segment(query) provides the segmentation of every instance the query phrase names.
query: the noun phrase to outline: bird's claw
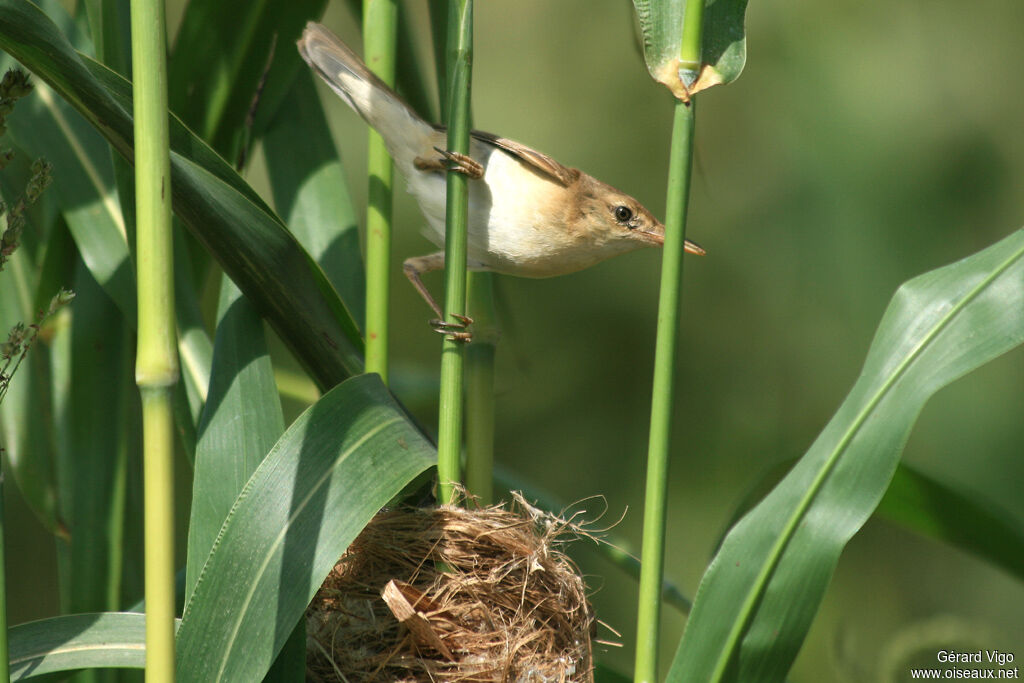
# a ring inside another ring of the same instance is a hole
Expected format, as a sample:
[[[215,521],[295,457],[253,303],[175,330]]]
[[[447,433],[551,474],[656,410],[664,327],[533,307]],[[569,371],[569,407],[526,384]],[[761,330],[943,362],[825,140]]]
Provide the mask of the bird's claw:
[[[474,320],[468,316],[457,314],[451,314],[456,320],[456,322],[449,322],[439,319],[433,319],[428,322],[436,332],[446,335],[447,339],[452,341],[469,342],[472,338],[472,332],[468,329]]]
[[[461,173],[473,179],[481,179],[484,175],[484,169],[483,165],[467,155],[435,147],[434,149],[442,156],[441,163],[447,167],[447,170]]]

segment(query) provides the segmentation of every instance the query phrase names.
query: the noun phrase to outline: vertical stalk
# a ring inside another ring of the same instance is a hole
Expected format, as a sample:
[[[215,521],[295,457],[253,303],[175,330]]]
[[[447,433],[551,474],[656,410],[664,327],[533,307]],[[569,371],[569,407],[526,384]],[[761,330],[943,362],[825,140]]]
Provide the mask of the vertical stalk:
[[[493,468],[495,405],[493,389],[496,347],[499,336],[493,300],[493,273],[476,271],[467,273],[468,306],[470,316],[474,319],[473,342],[466,350],[465,406],[466,464],[465,482],[467,491],[483,505],[493,503]],[[435,61],[437,68],[439,92],[446,93],[448,78],[443,42],[439,38],[447,23],[447,8],[437,2],[429,5],[431,25],[434,37]],[[443,95],[440,99],[442,120],[447,120],[450,102]]]
[[[665,230],[657,328],[642,543],[642,561],[639,594],[637,644],[634,678],[635,683],[653,683],[657,678],[667,501],[668,462],[674,389],[675,359],[679,326],[679,306],[681,297],[685,232],[691,172],[695,111],[695,102],[676,101],[668,177]],[[687,2],[682,29],[683,39],[680,54],[680,76],[688,86],[693,83],[699,71],[703,2]]]
[[[393,164],[382,137],[370,127],[368,153],[368,204],[366,224],[366,371],[378,373],[384,382],[388,383],[388,362],[389,330],[388,322],[391,243],[392,239]],[[367,0],[363,7],[364,61],[374,73],[390,86],[394,87],[397,25],[397,8],[395,0]]]
[[[438,446],[439,502],[454,503],[455,486],[460,480],[460,458],[463,415],[462,393],[465,347],[464,342],[445,337],[442,348]],[[449,83],[448,151],[469,154],[469,113],[472,51],[472,0],[449,0],[449,25],[447,47]],[[447,173],[445,261],[446,267],[445,318],[448,323],[457,323],[456,315],[464,315],[466,308],[466,286],[468,198],[468,178],[462,173]]]
[[[145,593],[146,607],[146,679],[149,683],[174,681],[174,601],[173,436],[172,396],[178,373],[175,335],[167,91],[165,10],[163,0],[131,0],[132,61],[134,78],[134,120],[138,285],[138,346],[136,360],[136,379],[142,398],[144,465]]]

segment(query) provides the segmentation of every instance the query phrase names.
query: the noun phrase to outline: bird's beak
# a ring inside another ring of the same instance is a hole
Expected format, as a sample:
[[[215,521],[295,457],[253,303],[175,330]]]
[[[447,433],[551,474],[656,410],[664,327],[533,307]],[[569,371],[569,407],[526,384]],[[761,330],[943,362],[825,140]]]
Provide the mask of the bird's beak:
[[[644,242],[652,246],[662,247],[664,242],[664,225],[655,220],[653,227],[649,229],[637,229],[633,234]]]
[[[684,251],[697,255],[701,255],[702,256],[706,254],[706,250],[699,245],[687,239],[684,242]]]
[[[658,223],[653,230],[637,230],[635,234],[650,245],[655,246],[662,247],[664,243],[664,226]],[[706,254],[706,251],[696,243],[686,239],[684,243],[684,250],[689,253],[702,256]]]

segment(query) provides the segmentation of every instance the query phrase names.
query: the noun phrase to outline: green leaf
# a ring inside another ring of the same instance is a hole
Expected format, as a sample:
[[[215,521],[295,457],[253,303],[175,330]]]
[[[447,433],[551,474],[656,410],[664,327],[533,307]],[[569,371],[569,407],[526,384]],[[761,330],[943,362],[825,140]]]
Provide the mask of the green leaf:
[[[194,260],[190,256],[186,242],[187,234],[180,230],[174,230],[174,266],[175,316],[178,329],[178,346],[179,364],[182,381],[175,387],[174,408],[179,433],[187,458],[194,465],[198,425],[202,408],[205,403],[210,382],[213,348],[213,343],[206,329],[199,303],[199,297],[194,284],[193,270]]]
[[[192,228],[205,225],[204,231],[197,234],[206,247],[214,254],[260,313],[271,323],[322,388],[332,386],[346,377],[362,371],[362,341],[355,322],[323,272],[278,219],[253,203],[198,165],[172,152],[175,203],[180,216]],[[219,226],[203,222],[219,218]]]
[[[48,357],[43,349],[37,347],[32,349],[11,381],[0,412],[0,438],[7,466],[19,490],[33,512],[48,531],[56,533],[59,527],[52,441],[53,427],[52,412],[49,408],[49,376]],[[11,257],[0,274],[0,334],[5,341],[9,332],[16,323],[30,324],[35,321],[35,301],[39,277],[38,266],[31,260],[31,250],[24,244]],[[5,195],[9,195],[7,183],[4,183]],[[59,238],[50,240],[52,246]]]
[[[436,453],[398,408],[375,374],[350,379],[329,392],[295,421],[249,480],[221,530],[186,608],[178,635],[178,679],[183,682],[258,680],[267,670],[330,569],[369,519],[410,481],[434,465]]]
[[[200,423],[194,473],[186,571],[186,594],[191,595],[203,564],[236,498],[261,461],[284,431],[285,426],[261,319],[229,279],[223,278],[209,394]]]
[[[281,108],[264,136],[264,151],[275,205],[298,240],[319,264],[360,325],[365,321],[365,280],[356,215],[348,191],[344,172],[317,95],[311,73],[305,69],[296,76],[288,97],[289,105]]]
[[[999,566],[1019,579],[1024,581],[1024,532],[1019,525],[1011,522],[1013,517],[985,495],[970,492],[960,489],[957,482],[942,483],[905,464],[901,464],[877,509],[878,516],[906,527],[924,536],[948,543]]]
[[[706,0],[703,20],[702,70],[696,83],[685,89],[680,76],[680,54],[684,12],[687,0],[633,0],[643,36],[644,57],[651,76],[664,85],[678,98],[682,99],[714,85],[727,84],[738,78],[745,64],[746,52],[744,22],[747,0]]]
[[[48,193],[54,197],[70,229],[82,258],[131,325],[135,324],[134,272],[129,256],[128,227],[121,210],[109,148],[101,136],[70,106],[45,85],[34,81],[36,88],[32,96],[23,100],[9,121],[10,134],[33,158],[42,156],[52,164],[54,181]],[[90,55],[94,45],[57,0],[40,0],[39,6],[75,48]],[[4,55],[0,62],[0,69],[5,70],[15,65],[11,57]]]
[[[223,276],[211,381],[199,429],[200,435],[196,452],[186,570],[186,595],[191,595],[203,565],[236,498],[253,472],[283,432],[285,425],[261,319],[230,279]],[[287,680],[296,670],[304,678],[305,640],[304,624],[299,625],[273,669],[276,680]]]
[[[1024,580],[1024,531],[1009,521],[1014,517],[987,494],[983,495],[962,489],[959,482],[943,483],[905,463],[900,463],[884,496],[876,509],[876,515],[926,537],[951,545],[1000,567],[1019,578]],[[783,478],[796,461],[792,460],[774,465],[742,499],[727,527],[731,527]]]
[[[65,408],[57,412],[55,432],[59,435],[56,464],[60,507],[70,531],[70,563],[67,567],[68,592],[66,596],[69,612],[93,612],[116,609],[120,606],[127,465],[128,452],[138,453],[139,427],[136,414],[131,409],[138,398],[132,371],[134,340],[117,308],[93,279],[90,273],[80,261],[74,285],[76,296],[71,312],[69,372],[65,396],[59,401]]]
[[[20,680],[52,673],[89,668],[143,668],[145,664],[145,615],[136,613],[97,613],[63,616],[26,623],[11,628],[9,637],[11,680]]]
[[[266,317],[321,386],[327,388],[362,369],[362,344],[356,324],[322,272],[260,198],[229,165],[172,116],[171,127],[172,187],[175,210],[262,314]],[[0,46],[49,84],[95,126],[122,155],[132,158],[131,85],[105,67],[75,52],[54,25],[33,5],[23,0],[0,0]]]
[[[264,683],[305,683],[306,677],[307,638],[305,620],[301,619],[284,645],[264,679]]]
[[[129,254],[126,227],[117,196],[109,150],[102,137],[47,85],[36,82],[32,96],[22,99],[8,120],[10,135],[32,158],[44,157],[52,164],[54,181],[48,191],[56,200],[86,264],[132,325],[135,317],[134,274]],[[0,71],[14,66],[10,57],[0,60]]]
[[[293,0],[289,2],[264,2],[226,3],[219,0],[194,0],[188,3],[175,43],[169,69],[171,109],[192,129],[196,131],[218,151],[233,158],[243,142],[239,135],[246,123],[246,116],[265,76],[257,107],[255,138],[281,105],[301,64],[295,44],[306,22],[323,14],[327,0]]]
[[[1024,231],[1020,231],[968,258],[910,280],[898,290],[880,324],[857,384],[809,451],[772,492],[731,530],[702,580],[691,616],[669,675],[669,681],[772,681],[781,679],[789,669],[816,612],[843,547],[873,512],[888,486],[912,426],[925,402],[935,391],[1024,341]]]
[[[135,312],[134,269],[131,257],[134,235],[134,201],[132,168],[124,158],[113,153],[102,137],[83,117],[43,84],[27,106],[36,108],[23,117],[12,117],[14,134],[37,156],[43,156],[55,163],[55,182],[52,187],[84,260],[133,327]],[[194,286],[179,274],[189,265],[179,257],[176,262],[176,305],[180,330],[179,345],[182,373],[186,386],[194,394],[201,385],[203,395],[208,381],[209,353],[212,345],[194,311],[198,309]],[[128,3],[124,0],[88,0],[87,9],[94,35],[102,34],[97,50],[121,72],[128,71],[130,57],[127,41]],[[54,0],[44,0],[40,6],[74,44],[88,53],[93,47],[60,4]],[[187,413],[180,410],[179,424],[190,458],[194,448],[194,425],[185,421]]]
[[[95,57],[100,61],[118,73],[126,77],[130,77],[131,67],[130,36],[130,0],[83,0],[90,28],[90,33],[95,44]]]

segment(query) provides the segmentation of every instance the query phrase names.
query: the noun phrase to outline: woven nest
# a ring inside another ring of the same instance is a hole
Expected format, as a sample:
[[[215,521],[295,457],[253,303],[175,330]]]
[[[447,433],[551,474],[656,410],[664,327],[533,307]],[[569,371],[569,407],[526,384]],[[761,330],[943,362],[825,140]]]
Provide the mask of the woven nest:
[[[382,512],[368,525],[335,566],[307,611],[308,680],[382,683],[445,682],[573,683],[592,682],[591,634],[595,623],[583,582],[572,562],[558,548],[561,542],[582,533],[575,525],[532,508],[518,496],[513,510],[500,506],[474,510],[445,506],[434,509],[404,509]]]

